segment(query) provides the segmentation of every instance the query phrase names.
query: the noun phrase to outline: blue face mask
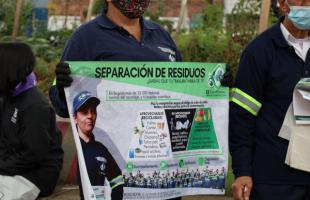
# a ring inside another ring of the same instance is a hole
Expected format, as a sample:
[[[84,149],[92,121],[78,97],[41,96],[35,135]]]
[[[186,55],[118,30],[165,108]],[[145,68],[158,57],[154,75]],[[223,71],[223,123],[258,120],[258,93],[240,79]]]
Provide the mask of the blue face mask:
[[[290,11],[288,15],[288,19],[293,23],[295,27],[301,30],[310,30],[310,6],[288,6],[290,7]]]

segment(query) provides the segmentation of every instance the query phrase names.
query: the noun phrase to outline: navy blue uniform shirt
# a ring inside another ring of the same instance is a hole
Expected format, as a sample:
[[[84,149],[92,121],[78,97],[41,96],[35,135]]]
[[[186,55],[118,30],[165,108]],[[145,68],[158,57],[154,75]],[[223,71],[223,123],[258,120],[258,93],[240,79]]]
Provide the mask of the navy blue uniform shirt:
[[[106,17],[105,12],[102,15],[87,23],[78,28],[73,34],[69,40],[66,46],[61,60],[64,61],[167,61],[181,61],[181,56],[168,32],[166,31],[160,26],[148,20],[140,19],[142,31],[141,40],[139,43],[131,34],[124,29],[116,25]],[[50,90],[50,98],[58,115],[64,117],[68,117],[67,105],[58,98],[58,92],[55,86],[52,86]]]
[[[91,133],[89,142],[86,143],[84,140],[80,139],[82,147],[85,162],[87,170],[88,176],[92,186],[104,186],[105,178],[107,178],[109,182],[121,175],[121,171],[113,157],[104,145],[99,142],[95,141],[94,135]],[[112,195],[112,199],[122,199],[123,195],[122,188],[117,192],[113,191]],[[82,186],[80,178],[80,173],[78,173],[78,182],[80,189],[80,195],[83,200],[83,193]]]
[[[232,167],[236,176],[252,176],[254,183],[275,184],[310,184],[310,173],[305,172],[294,169],[285,164],[285,158],[288,146],[288,141],[279,137],[278,135],[288,108],[292,101],[293,90],[298,81],[303,77],[309,77],[310,67],[310,57],[309,50],[305,62],[296,54],[293,47],[289,46],[282,33],[280,27],[280,22],[260,35],[249,44],[245,49],[242,55],[234,87],[234,94],[230,108],[230,121],[229,125],[230,129],[229,141],[232,158]]]

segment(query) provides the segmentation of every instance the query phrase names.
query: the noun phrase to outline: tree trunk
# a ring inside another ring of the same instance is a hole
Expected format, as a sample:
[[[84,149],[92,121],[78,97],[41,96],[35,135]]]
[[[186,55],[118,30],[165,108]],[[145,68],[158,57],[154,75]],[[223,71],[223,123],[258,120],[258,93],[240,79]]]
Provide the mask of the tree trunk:
[[[63,28],[66,29],[67,27],[67,22],[68,14],[68,10],[69,0],[64,0],[64,4],[63,2],[64,6],[64,14],[65,18],[64,19]]]
[[[259,31],[258,29],[259,33],[260,33],[267,29],[268,23],[269,14],[270,12],[271,0],[262,0],[261,12],[259,24]]]
[[[19,29],[19,20],[21,12],[21,9],[23,1],[21,0],[17,0],[16,3],[16,10],[14,20],[14,22],[12,36],[12,41],[16,41],[16,39]]]
[[[184,20],[184,19],[186,12],[187,0],[182,0],[180,12],[177,26],[176,31],[176,36],[180,33],[181,27]]]
[[[92,16],[93,7],[94,7],[95,0],[90,0],[89,2],[87,15],[86,20],[86,22],[90,20]]]

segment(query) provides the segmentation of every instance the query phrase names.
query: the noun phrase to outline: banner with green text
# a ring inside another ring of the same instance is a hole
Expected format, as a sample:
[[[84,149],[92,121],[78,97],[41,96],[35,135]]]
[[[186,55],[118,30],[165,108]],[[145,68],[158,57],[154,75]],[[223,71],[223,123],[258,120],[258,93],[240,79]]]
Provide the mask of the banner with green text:
[[[68,107],[79,159],[79,166],[85,199],[111,199],[111,194],[115,188],[123,187],[123,200],[157,200],[189,195],[214,194],[224,194],[225,182],[228,163],[228,107],[229,93],[228,88],[221,86],[220,81],[225,71],[225,64],[218,63],[136,62],[68,62],[74,79],[72,86],[65,89]],[[120,170],[120,176],[115,172]]]

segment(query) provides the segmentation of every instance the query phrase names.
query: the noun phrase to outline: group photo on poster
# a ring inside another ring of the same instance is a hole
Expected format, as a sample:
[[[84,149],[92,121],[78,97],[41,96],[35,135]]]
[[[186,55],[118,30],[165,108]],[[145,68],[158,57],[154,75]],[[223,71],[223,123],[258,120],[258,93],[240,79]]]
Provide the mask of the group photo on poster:
[[[122,192],[120,199],[147,199],[158,200],[190,195],[209,194],[225,194],[225,180],[228,164],[228,88],[222,87],[220,81],[225,71],[225,64],[217,63],[183,63],[149,62],[68,62],[72,72],[73,82],[71,86],[65,89],[66,96],[74,138],[77,147],[80,176],[84,197],[91,196],[97,199],[111,199],[111,194],[115,188]]]

